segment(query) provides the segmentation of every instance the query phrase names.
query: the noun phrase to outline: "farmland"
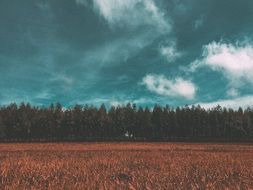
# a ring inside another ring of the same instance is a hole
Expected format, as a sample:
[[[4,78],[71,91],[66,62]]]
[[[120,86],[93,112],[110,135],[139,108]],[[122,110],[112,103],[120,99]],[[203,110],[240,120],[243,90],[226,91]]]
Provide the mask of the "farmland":
[[[225,144],[157,143],[26,143],[13,144],[0,144],[0,189],[90,189],[253,189],[253,145],[247,144]]]

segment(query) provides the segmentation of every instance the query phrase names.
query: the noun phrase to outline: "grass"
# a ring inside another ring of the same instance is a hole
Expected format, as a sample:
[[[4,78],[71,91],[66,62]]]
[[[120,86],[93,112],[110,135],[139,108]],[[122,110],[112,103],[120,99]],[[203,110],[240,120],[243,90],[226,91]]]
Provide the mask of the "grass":
[[[253,145],[231,144],[195,144],[173,143],[84,143],[80,144],[74,143],[47,143],[43,144],[0,144],[0,189],[50,189],[54,190],[63,189],[150,189],[170,189],[174,190],[179,189],[253,189]]]

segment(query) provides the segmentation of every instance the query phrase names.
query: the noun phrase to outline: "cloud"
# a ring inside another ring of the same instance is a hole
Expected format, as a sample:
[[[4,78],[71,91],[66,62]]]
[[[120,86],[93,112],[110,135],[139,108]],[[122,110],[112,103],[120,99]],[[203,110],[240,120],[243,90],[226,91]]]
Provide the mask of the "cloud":
[[[227,92],[227,96],[234,97],[239,96],[239,89],[241,89],[243,85],[248,84],[253,85],[253,46],[248,43],[241,43],[237,42],[236,44],[217,42],[213,42],[209,44],[204,46],[203,47],[202,58],[194,61],[191,65],[189,69],[185,69],[191,72],[196,72],[200,68],[209,68],[214,71],[219,72],[226,78],[228,79],[228,85],[229,89]]]
[[[216,43],[214,42],[204,47],[204,49],[205,63],[213,69],[216,70],[224,71],[230,75],[237,78],[244,78],[249,80],[253,80],[253,46],[248,45],[244,46],[233,46],[232,44],[228,44]]]
[[[89,6],[90,5],[90,1],[88,0],[76,0],[76,2],[79,6],[79,4],[86,6]]]
[[[138,27],[142,25],[151,25],[156,28],[163,32],[167,32],[170,31],[170,24],[168,19],[166,20],[162,11],[158,8],[153,0],[93,0],[93,7],[94,11],[100,15],[109,23],[111,27],[129,27],[134,28]],[[90,6],[90,1],[86,0],[76,0],[77,4],[82,4],[85,6]]]
[[[223,100],[219,100],[214,102],[207,102],[209,103],[201,102],[194,105],[199,105],[204,108],[206,109],[210,109],[216,107],[217,105],[221,105],[219,106],[228,108],[237,109],[240,107],[241,107],[245,109],[249,107],[253,108],[253,97],[252,95],[250,96],[245,96],[232,99]]]
[[[109,104],[112,106],[118,107],[117,106],[127,105],[129,103],[134,104],[138,104],[136,105],[141,104],[151,103],[149,102],[151,101],[152,103],[152,101],[145,98],[139,98],[141,99],[127,100],[122,100],[124,101],[113,99],[114,100],[109,100]]]
[[[239,89],[233,88],[232,88],[227,91],[227,95],[231,97],[236,97],[240,95],[239,91],[237,90]]]
[[[39,2],[35,2],[35,6],[36,6],[40,9],[44,11],[45,11],[49,12],[50,6],[48,2],[42,1],[37,1]]]
[[[16,103],[19,104],[23,102],[32,104],[33,105],[43,106],[43,101],[48,100],[49,100],[52,98],[52,94],[51,94],[46,90],[42,89],[41,91],[31,92],[28,94],[25,90],[15,89],[4,89],[6,90],[1,90],[2,92],[2,94],[0,94],[1,99],[0,104],[0,106],[6,106],[12,103]]]
[[[193,26],[196,31],[198,28],[199,30],[200,26],[201,28],[204,23],[204,16],[202,15],[201,17],[195,20]]]
[[[47,90],[44,90],[42,91],[35,96],[35,99],[37,99],[50,100],[52,98],[52,94]]]
[[[110,43],[106,43],[99,46],[97,46],[84,53],[84,58],[83,62],[87,64],[91,63],[92,64],[97,63],[96,67],[101,66],[110,66],[113,64],[118,64],[126,62],[128,59],[138,53],[143,47],[147,46],[150,42],[148,39],[152,40],[153,38],[148,35],[150,34],[138,34],[138,35],[131,37],[123,37],[119,39],[112,40]]]
[[[193,99],[195,96],[197,88],[196,88],[195,84],[194,84],[190,81],[185,80],[181,78],[177,78],[174,80],[169,80],[162,75],[153,75],[149,74],[144,77],[142,81],[142,84],[146,85],[146,86],[148,89],[149,90],[163,96],[174,97],[180,97],[188,99]]]
[[[126,105],[129,103],[134,104],[141,105],[149,103],[154,103],[154,100],[153,100],[149,98],[140,98],[134,99],[136,98],[130,98],[128,99],[124,97],[120,97],[120,95],[117,97],[101,97],[93,98],[85,100],[76,100],[70,103],[73,105],[76,104],[86,105],[84,104],[91,104],[97,106],[101,106],[99,105],[104,104],[108,106],[116,106],[114,107]]]
[[[249,82],[253,83],[253,46],[249,44],[243,45],[235,45],[223,43],[213,42],[203,47],[203,55],[202,53],[203,58],[200,60],[196,60],[191,66],[191,70],[196,70],[198,67],[207,66],[213,70],[221,72],[228,78],[234,80],[232,81],[239,80],[246,80]]]
[[[176,60],[177,58],[181,56],[182,55],[178,52],[177,51],[175,47],[173,46],[164,46],[160,48],[160,52],[162,56],[163,54],[164,58],[165,56],[168,62],[172,62]]]
[[[171,24],[168,16],[165,20],[165,16],[161,9],[156,5],[154,0],[76,0],[76,3],[83,5],[92,9],[95,13],[99,15],[108,23],[109,27],[115,29],[114,31],[120,31],[119,35],[118,35],[108,43],[108,42],[100,44],[85,52],[84,53],[83,63],[97,63],[96,67],[106,66],[110,66],[114,64],[118,64],[126,62],[130,58],[136,55],[145,47],[153,43],[155,39],[165,34],[170,35]],[[171,56],[170,59],[174,59],[177,57],[176,52],[177,51],[173,51],[173,58]],[[121,28],[125,28],[123,29],[130,32],[122,32],[122,30],[116,30]]]
[[[74,79],[70,76],[68,76],[64,74],[56,73],[58,74],[54,73],[55,77],[54,75],[50,80],[53,82],[58,82],[63,84],[64,88],[65,89],[66,89],[73,85],[74,81]]]

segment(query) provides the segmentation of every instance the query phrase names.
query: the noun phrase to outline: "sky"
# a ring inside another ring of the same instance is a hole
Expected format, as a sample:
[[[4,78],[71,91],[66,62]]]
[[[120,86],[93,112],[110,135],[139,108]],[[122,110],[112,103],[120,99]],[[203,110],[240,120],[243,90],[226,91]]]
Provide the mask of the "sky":
[[[13,102],[28,102],[34,105],[45,106],[58,102],[67,107],[77,104],[86,104],[114,106],[125,104],[129,102],[142,106],[151,106],[155,104],[169,105],[173,107],[199,104],[205,108],[209,108],[218,105],[234,108],[253,106],[253,0],[247,0],[83,0],[0,0],[0,105],[6,105]]]

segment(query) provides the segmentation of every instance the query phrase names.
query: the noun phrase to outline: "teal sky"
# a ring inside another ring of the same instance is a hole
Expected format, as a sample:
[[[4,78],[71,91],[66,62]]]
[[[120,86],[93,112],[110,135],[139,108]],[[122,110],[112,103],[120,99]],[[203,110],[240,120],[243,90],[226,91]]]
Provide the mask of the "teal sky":
[[[0,104],[4,105],[14,102],[29,102],[35,105],[48,105],[54,102],[60,102],[66,107],[76,104],[95,104],[118,105],[130,102],[145,106],[157,103],[164,105],[178,106],[198,104],[208,108],[218,104],[235,108],[239,106],[245,107],[253,105],[253,0],[247,0],[21,0],[0,0]]]

